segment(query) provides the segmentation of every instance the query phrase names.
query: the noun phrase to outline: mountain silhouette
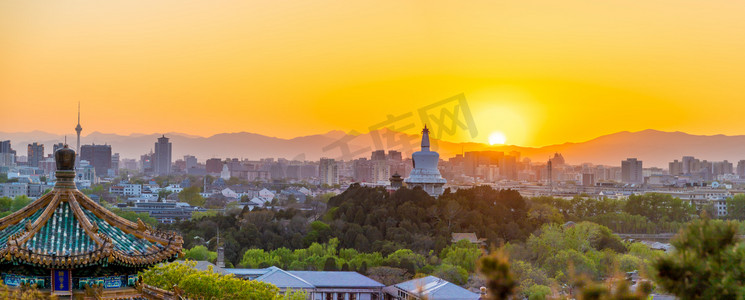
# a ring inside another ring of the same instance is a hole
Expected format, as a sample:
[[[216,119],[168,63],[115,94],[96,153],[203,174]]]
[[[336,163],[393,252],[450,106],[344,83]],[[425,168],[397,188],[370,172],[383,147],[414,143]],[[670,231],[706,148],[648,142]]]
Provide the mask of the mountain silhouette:
[[[120,154],[122,158],[136,158],[152,150],[156,139],[162,135],[168,136],[173,144],[174,161],[187,154],[196,156],[201,161],[211,157],[228,158],[242,158],[256,160],[262,158],[281,158],[305,160],[317,160],[322,157],[344,159],[369,157],[372,150],[400,150],[406,158],[419,149],[420,136],[400,133],[385,128],[375,131],[355,135],[339,131],[331,131],[326,133],[286,139],[246,132],[222,133],[207,137],[203,137],[180,133],[163,133],[123,135],[94,132],[81,137],[81,144],[112,144],[112,151]],[[694,135],[681,132],[665,132],[650,129],[636,132],[625,131],[602,136],[584,142],[559,144],[542,147],[524,147],[511,145],[491,146],[480,143],[457,143],[433,139],[433,149],[437,150],[444,160],[466,151],[478,151],[491,150],[508,152],[517,151],[521,153],[521,158],[528,158],[535,162],[544,162],[556,152],[562,153],[568,163],[573,164],[589,163],[618,166],[623,159],[634,157],[643,161],[645,167],[655,166],[666,168],[668,162],[686,155],[713,161],[729,160],[734,163],[745,158],[745,135],[730,136],[722,135]],[[46,154],[50,153],[52,144],[64,141],[64,136],[38,131],[10,133],[0,132],[0,140],[11,140],[14,149],[21,155],[26,155],[26,145],[33,142],[45,143]],[[75,145],[75,136],[67,135],[69,145]]]

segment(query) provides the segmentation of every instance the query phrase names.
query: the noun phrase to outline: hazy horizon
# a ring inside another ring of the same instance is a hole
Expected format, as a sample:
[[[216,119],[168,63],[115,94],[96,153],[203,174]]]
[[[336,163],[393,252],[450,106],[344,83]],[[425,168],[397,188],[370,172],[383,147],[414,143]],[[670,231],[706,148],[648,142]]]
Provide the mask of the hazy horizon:
[[[96,131],[86,133],[84,129],[81,133],[81,139],[94,134],[109,135],[115,135],[125,137],[137,137],[142,136],[165,135],[171,134],[193,138],[208,138],[225,134],[239,134],[244,133],[261,135],[267,137],[288,140],[305,137],[323,135],[334,133],[353,135],[367,134],[372,131],[365,132],[347,131],[339,129],[333,129],[328,131],[294,136],[276,136],[245,130],[241,131],[223,132],[219,132],[207,135],[202,135],[185,132],[176,131],[162,132],[149,132],[151,133],[135,132],[126,134],[120,133]],[[745,136],[745,133],[741,134],[724,134],[720,133],[708,134],[698,134],[682,131],[668,131],[651,128],[637,130],[625,130],[605,133],[585,140],[559,142],[554,144],[533,146],[513,144],[508,142],[504,144],[491,144],[487,141],[456,141],[445,138],[440,140],[452,143],[473,143],[486,145],[495,147],[514,146],[524,148],[539,148],[565,144],[570,143],[582,143],[594,140],[601,137],[623,133],[637,133],[649,131],[668,133],[682,133],[687,135],[708,137],[721,136],[730,137]],[[73,143],[76,137],[76,133],[59,133],[37,129],[28,131],[0,131],[0,134],[31,134],[36,132],[64,137],[68,136],[68,144]],[[419,135],[419,132],[399,131],[387,128],[382,129],[410,135]],[[4,139],[0,136],[0,140]]]
[[[0,129],[19,132],[30,128],[62,134],[75,132],[77,101],[82,102],[82,130],[125,134],[154,131],[179,132],[188,127],[190,134],[205,136],[221,132],[246,131],[285,138],[338,130],[363,132],[388,118],[412,113],[416,124],[405,132],[418,133],[419,109],[455,95],[465,95],[478,134],[458,130],[442,139],[463,142],[488,142],[490,134],[502,134],[507,143],[532,147],[587,140],[607,133],[653,129],[701,134],[741,134],[739,115],[726,113],[745,110],[740,91],[740,74],[745,73],[745,39],[736,38],[745,24],[739,3],[730,1],[688,2],[665,1],[645,2],[614,1],[598,3],[579,1],[478,1],[465,3],[360,1],[352,3],[329,0],[306,2],[261,2],[225,1],[219,5],[198,1],[168,1],[148,2],[82,0],[73,5],[35,1],[0,3],[0,71],[0,100],[6,112],[0,120]]]
[[[490,145],[482,143],[458,143],[440,140],[432,145],[441,158],[446,160],[464,152],[475,151],[519,151],[522,158],[529,158],[535,162],[543,162],[557,152],[563,154],[567,162],[575,165],[586,163],[614,166],[619,165],[621,160],[633,157],[644,161],[644,166],[666,168],[668,163],[684,156],[693,156],[706,160],[736,162],[745,159],[745,135],[734,136],[720,135],[694,135],[683,132],[669,132],[649,129],[635,132],[624,131],[596,137],[586,141],[571,143],[561,143],[540,147],[528,147],[512,145]],[[359,134],[352,138],[341,130],[327,133],[285,139],[247,132],[237,133],[224,133],[208,137],[204,137],[180,133],[166,133],[173,144],[174,158],[192,154],[201,160],[209,158],[235,158],[255,160],[262,158],[284,158],[292,160],[318,160],[321,156],[345,160],[368,157],[373,150],[399,150],[406,158],[419,149],[420,134],[395,134],[397,142],[390,140],[390,133],[383,132]],[[110,144],[114,153],[120,153],[122,158],[138,158],[152,149],[156,138],[164,133],[141,134],[128,136],[97,133],[82,134],[81,144]],[[0,140],[9,139],[22,156],[26,143],[41,142],[48,147],[63,140],[65,136],[37,131],[36,133],[0,133]],[[334,144],[341,141],[349,148],[346,152]],[[68,144],[75,145],[75,135],[67,135]],[[374,141],[376,137],[383,138],[382,143]]]

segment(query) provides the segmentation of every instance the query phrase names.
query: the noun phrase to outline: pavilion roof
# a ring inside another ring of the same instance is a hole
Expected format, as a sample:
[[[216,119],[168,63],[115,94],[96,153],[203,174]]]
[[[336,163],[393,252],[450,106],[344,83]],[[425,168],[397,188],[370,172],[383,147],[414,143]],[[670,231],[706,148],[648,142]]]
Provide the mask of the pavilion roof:
[[[118,216],[89,198],[72,185],[59,182],[55,189],[10,215],[0,219],[0,263],[18,263],[50,268],[80,268],[93,265],[103,265],[114,264],[129,267],[145,267],[173,259],[182,254],[183,239],[175,233],[157,231],[141,221],[133,222]]]

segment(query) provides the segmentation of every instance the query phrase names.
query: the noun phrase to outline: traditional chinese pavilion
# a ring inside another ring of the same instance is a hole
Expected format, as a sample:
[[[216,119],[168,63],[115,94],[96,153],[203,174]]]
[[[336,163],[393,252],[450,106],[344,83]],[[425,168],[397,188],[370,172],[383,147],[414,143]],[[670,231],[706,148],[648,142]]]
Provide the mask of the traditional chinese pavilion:
[[[74,180],[75,151],[66,146],[54,153],[56,164],[56,184],[53,190],[16,212],[0,219],[0,270],[4,284],[17,287],[22,284],[32,284],[58,295],[70,295],[83,289],[86,285],[103,287],[103,290],[124,288],[135,285],[139,271],[159,263],[175,260],[181,253],[183,241],[179,235],[155,230],[141,221],[133,222],[120,217],[93,201],[77,189]]]

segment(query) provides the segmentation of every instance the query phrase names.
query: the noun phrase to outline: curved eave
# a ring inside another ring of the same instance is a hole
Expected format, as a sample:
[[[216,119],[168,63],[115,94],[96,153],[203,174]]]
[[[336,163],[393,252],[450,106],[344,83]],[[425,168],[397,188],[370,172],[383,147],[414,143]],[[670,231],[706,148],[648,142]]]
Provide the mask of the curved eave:
[[[41,210],[42,214],[32,222],[27,221],[24,227],[8,237],[4,248],[0,248],[0,263],[22,263],[53,268],[63,267],[74,268],[103,264],[103,265],[114,264],[132,267],[145,267],[157,264],[183,255],[182,251],[183,239],[178,235],[172,232],[162,232],[153,229],[140,220],[136,223],[120,217],[96,203],[76,189],[55,188],[52,192],[45,195],[18,211],[0,220],[0,230],[4,230],[10,226],[15,225]],[[25,247],[26,243],[38,233],[54,214],[58,206],[66,201],[75,219],[88,237],[95,242],[95,249],[85,252],[72,255],[58,255],[39,253]],[[130,234],[138,239],[145,240],[153,244],[143,251],[133,251],[129,253],[116,249],[113,238],[99,231],[98,224],[89,219],[84,210],[88,211],[108,224],[126,234]]]
[[[171,261],[177,258],[181,255],[181,248],[174,246],[166,247],[157,252],[144,255],[133,256],[106,246],[84,254],[74,255],[66,255],[60,256],[35,253],[27,249],[17,248],[0,250],[0,263],[27,264],[41,267],[54,268],[80,268],[97,265],[102,265],[104,266],[112,264],[130,267],[148,267],[166,261]]]

